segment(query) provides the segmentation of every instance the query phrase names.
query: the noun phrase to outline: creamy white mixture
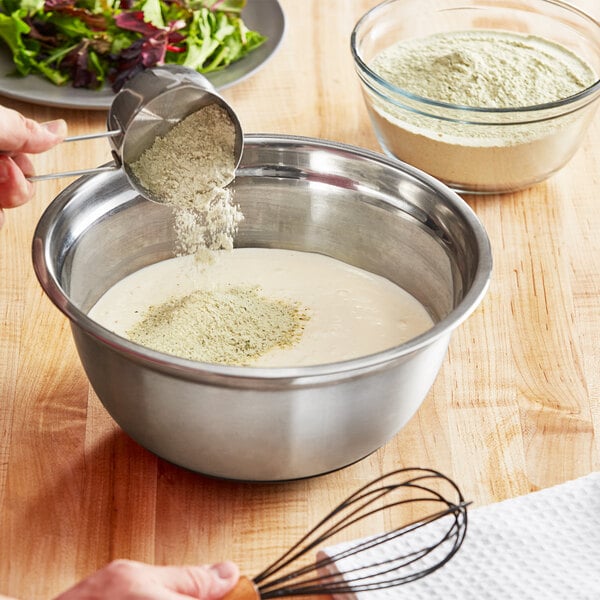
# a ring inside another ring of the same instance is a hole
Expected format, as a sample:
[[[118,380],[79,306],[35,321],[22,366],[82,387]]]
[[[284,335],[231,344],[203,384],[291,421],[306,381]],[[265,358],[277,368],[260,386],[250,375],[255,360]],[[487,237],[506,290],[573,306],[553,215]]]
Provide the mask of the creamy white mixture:
[[[299,303],[308,310],[310,316],[300,340],[290,348],[277,348],[257,359],[252,366],[298,366],[330,363],[366,355],[396,346],[429,329],[433,323],[425,308],[412,296],[389,280],[320,254],[286,250],[245,248],[215,253],[216,259],[212,264],[197,263],[192,256],[179,257],[154,264],[130,275],[108,290],[92,309],[88,315],[105,327],[124,337],[150,306],[164,303],[171,298],[186,295],[198,289],[214,290],[241,285],[258,286],[266,296]]]

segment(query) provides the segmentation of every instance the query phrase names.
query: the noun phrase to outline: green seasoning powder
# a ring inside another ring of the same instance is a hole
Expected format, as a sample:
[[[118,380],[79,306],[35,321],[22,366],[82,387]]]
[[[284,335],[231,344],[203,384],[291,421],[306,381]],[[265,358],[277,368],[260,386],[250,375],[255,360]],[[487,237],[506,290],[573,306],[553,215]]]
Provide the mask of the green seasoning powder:
[[[594,83],[597,75],[586,62],[566,48],[542,37],[492,30],[474,30],[449,32],[403,41],[389,47],[375,57],[371,65],[373,70],[393,85],[425,98],[443,102],[474,107],[501,108],[530,106],[561,100],[579,92]]]
[[[221,290],[198,290],[184,297],[171,299],[160,305],[150,307],[139,322],[126,333],[130,340],[152,349],[183,358],[204,362],[232,365],[247,365],[276,347],[284,348],[293,346],[301,338],[305,322],[309,319],[308,311],[296,303],[266,297],[260,294],[259,287],[229,287]]]

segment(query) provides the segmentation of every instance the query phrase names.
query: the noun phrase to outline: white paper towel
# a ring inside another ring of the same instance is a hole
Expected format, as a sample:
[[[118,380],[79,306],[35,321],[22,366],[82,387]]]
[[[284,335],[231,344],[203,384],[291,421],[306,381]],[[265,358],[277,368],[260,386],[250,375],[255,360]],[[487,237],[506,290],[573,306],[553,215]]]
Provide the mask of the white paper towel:
[[[430,600],[440,598],[447,600],[482,600],[486,599],[519,600],[600,600],[600,471],[575,480],[526,495],[483,507],[469,510],[467,535],[460,550],[445,566],[422,579],[394,588],[336,596],[336,600]],[[368,551],[380,558],[399,552],[402,542],[402,538]],[[336,563],[337,570],[342,573],[364,564],[365,555],[348,557]],[[325,554],[332,554],[352,544],[348,543],[324,549]]]

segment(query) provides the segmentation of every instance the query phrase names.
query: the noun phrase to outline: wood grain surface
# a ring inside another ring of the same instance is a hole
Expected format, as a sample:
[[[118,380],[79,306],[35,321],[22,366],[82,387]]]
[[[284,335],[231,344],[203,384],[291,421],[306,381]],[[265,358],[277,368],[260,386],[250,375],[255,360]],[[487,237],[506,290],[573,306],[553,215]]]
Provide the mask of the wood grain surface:
[[[327,476],[284,484],[247,484],[209,479],[166,463],[131,441],[113,422],[90,389],[75,350],[67,320],[44,295],[33,273],[30,245],[35,224],[47,204],[69,181],[38,182],[34,200],[7,213],[0,239],[0,593],[33,600],[50,598],[114,558],[129,558],[159,564],[200,563],[232,559],[250,576],[258,573],[345,496],[380,473],[402,466],[434,467],[453,477],[476,506],[551,486],[600,468],[600,120],[596,118],[580,149],[568,166],[544,183],[518,193],[466,199],[480,217],[491,238],[495,263],[490,290],[479,309],[454,333],[447,358],[432,389],[416,416],[391,442],[363,461]],[[282,47],[262,71],[223,93],[237,112],[246,132],[273,132],[313,136],[379,150],[364,107],[349,51],[349,34],[358,17],[377,2],[366,0],[282,0],[288,26]],[[38,173],[94,166],[110,160],[108,142],[102,139],[78,144],[66,144],[34,159]],[[42,121],[65,117],[73,135],[105,129],[105,112],[50,108],[6,99],[0,102]],[[597,0],[580,0],[576,4],[599,17]]]

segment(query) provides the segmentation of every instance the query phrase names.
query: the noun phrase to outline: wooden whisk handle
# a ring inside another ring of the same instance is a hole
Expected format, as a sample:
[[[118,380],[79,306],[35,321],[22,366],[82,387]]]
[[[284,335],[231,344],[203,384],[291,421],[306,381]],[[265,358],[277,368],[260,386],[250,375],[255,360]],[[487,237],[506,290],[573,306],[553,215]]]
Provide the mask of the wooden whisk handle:
[[[236,585],[222,600],[260,600],[260,594],[254,583],[248,577],[242,576]]]

